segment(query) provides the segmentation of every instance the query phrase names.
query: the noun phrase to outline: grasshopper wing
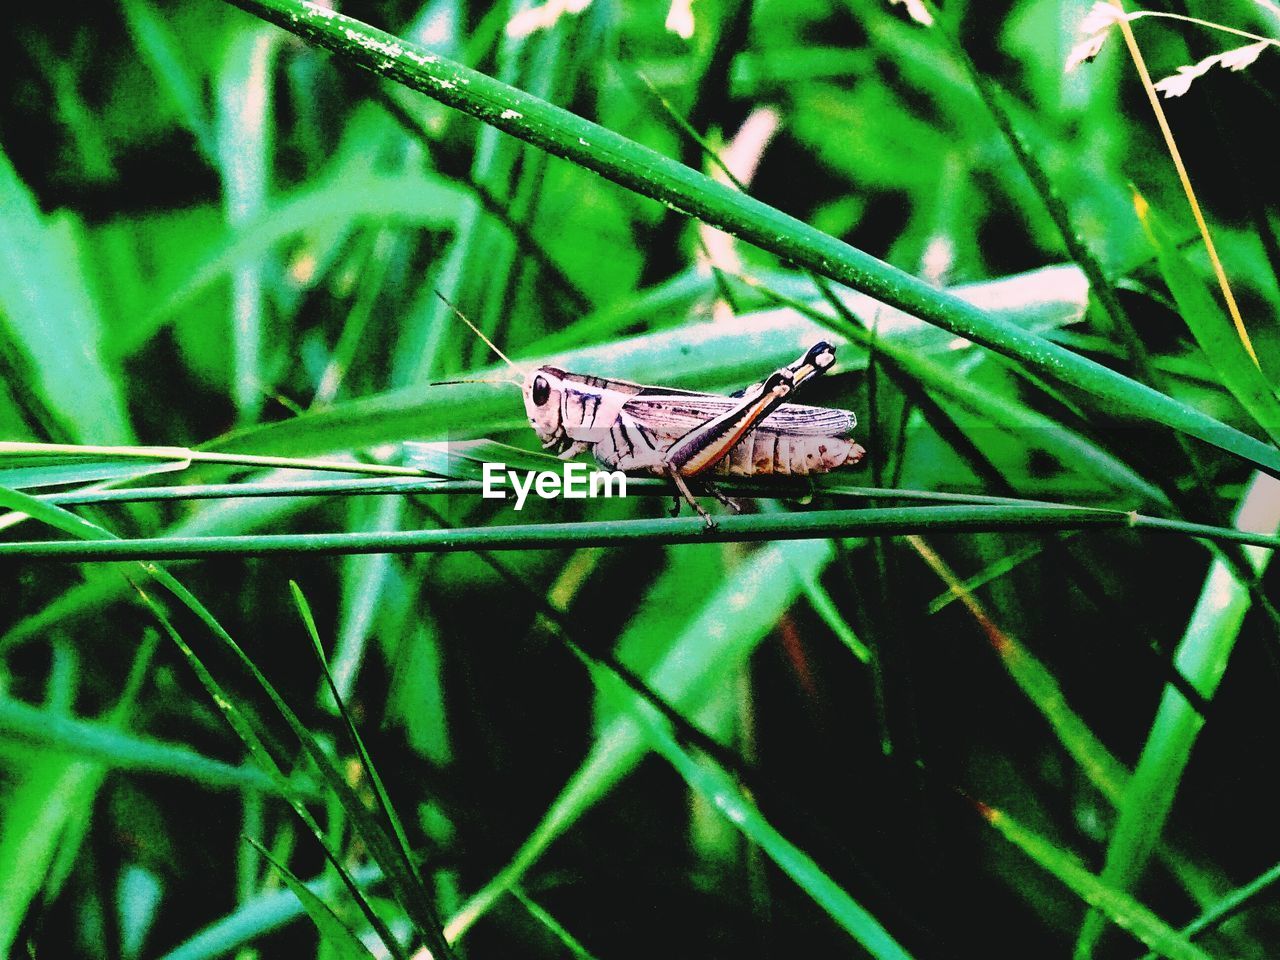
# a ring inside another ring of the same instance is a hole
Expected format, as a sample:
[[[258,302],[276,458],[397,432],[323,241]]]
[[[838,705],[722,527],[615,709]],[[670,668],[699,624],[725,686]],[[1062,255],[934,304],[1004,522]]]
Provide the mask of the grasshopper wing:
[[[709,420],[726,412],[740,402],[730,397],[685,391],[658,391],[662,388],[648,388],[642,393],[628,399],[623,408],[635,420],[656,436],[665,439],[679,438]],[[783,404],[758,423],[756,429],[797,436],[842,438],[848,436],[857,424],[852,410],[791,404]]]

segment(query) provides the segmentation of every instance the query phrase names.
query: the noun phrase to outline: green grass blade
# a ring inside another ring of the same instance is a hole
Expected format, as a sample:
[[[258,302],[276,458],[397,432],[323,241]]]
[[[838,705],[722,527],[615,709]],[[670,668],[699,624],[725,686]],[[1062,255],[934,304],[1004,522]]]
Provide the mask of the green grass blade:
[[[135,45],[162,87],[178,109],[179,117],[195,139],[198,149],[211,166],[216,164],[215,134],[203,101],[199,78],[189,70],[187,58],[178,41],[149,0],[121,0],[122,12]]]
[[[716,528],[708,528],[700,518],[669,518],[532,524],[364,533],[275,534],[223,536],[0,542],[0,557],[72,562],[210,558],[217,556],[268,556],[316,553],[337,555],[543,549],[594,546],[633,546],[637,544],[699,544],[935,533],[1045,530],[1138,529],[1177,533],[1213,541],[1239,543],[1272,549],[1280,547],[1280,536],[1149,517],[1115,510],[1036,504],[1028,506],[969,505],[822,510],[771,515],[731,515],[718,518]],[[33,503],[33,510],[56,509],[50,503],[0,489],[0,503]]]
[[[1280,864],[1276,864],[1246,884],[1232,891],[1211,905],[1194,921],[1180,931],[1184,936],[1193,937],[1222,923],[1245,907],[1249,901],[1266,891],[1280,880]],[[1156,960],[1156,954],[1149,953],[1141,960]]]
[[[76,455],[9,455],[0,450],[0,486],[16,489],[23,489],[59,485],[89,483],[108,480],[121,481],[154,474],[185,470],[190,464],[190,459],[176,459],[166,462],[140,463],[134,458],[92,458]]]
[[[1206,719],[1176,689],[1166,687],[1134,774],[1120,804],[1119,815],[1108,846],[1102,877],[1108,885],[1121,890],[1132,888],[1140,878],[1163,831],[1195,742]],[[1173,658],[1175,666],[1206,699],[1212,701],[1251,603],[1249,591],[1223,559],[1213,559],[1197,603]],[[1274,533],[1280,526],[1280,481],[1257,473],[1240,504],[1235,523],[1240,528]],[[1103,916],[1090,912],[1077,941],[1076,956],[1089,957],[1106,926]],[[1263,573],[1273,553],[1248,546],[1245,553],[1256,574]]]
[[[678,743],[667,723],[613,677],[600,671],[593,671],[595,681],[615,696],[626,696],[630,704],[631,716],[638,721],[650,746],[667,760],[693,790],[700,794],[761,850],[870,954],[879,960],[911,960],[911,956],[873,916],[854,900],[821,869],[806,853],[795,846],[776,830],[724,771],[710,762],[699,762]]]
[[[1074,892],[1087,904],[1094,906],[1150,948],[1172,960],[1213,960],[1210,956],[1133,898],[1086,870],[1074,856],[1035,834],[1001,811],[983,806],[981,812],[987,821],[1041,867],[1056,877]]]
[[[210,924],[162,955],[156,960],[213,960],[231,955],[238,949],[304,916],[305,912],[299,900],[291,890],[265,892],[240,905],[233,911]],[[382,881],[382,873],[376,865],[364,865],[353,869],[350,873],[356,886],[362,890]],[[329,872],[305,884],[309,890],[321,898],[332,896],[336,890],[337,879]]]
[[[207,757],[187,746],[129,733],[110,723],[74,717],[63,713],[40,708],[5,697],[0,697],[0,737],[91,760],[109,769],[133,770],[181,777],[214,789],[249,789],[276,794],[280,788],[279,782],[257,768],[234,765]],[[310,791],[298,784],[291,789],[305,795]]]
[[[58,438],[100,443],[130,443],[134,434],[125,407],[122,370],[107,360],[102,319],[89,292],[73,239],[42,216],[30,191],[21,180],[5,154],[0,149],[0,331],[24,366],[26,388],[50,415]]]
[[[267,848],[254,838],[246,836],[245,840],[275,869],[311,919],[322,939],[331,948],[333,960],[370,960],[374,956],[347,925],[320,896],[304,883],[284,864],[278,861]]]
[[[1149,241],[1155,250],[1160,272],[1174,297],[1181,315],[1223,383],[1250,416],[1274,442],[1280,443],[1280,403],[1274,389],[1247,351],[1232,323],[1172,239],[1162,219],[1141,196],[1135,195],[1135,206]]]
[[[305,459],[216,452],[173,446],[113,446],[58,444],[17,441],[0,441],[0,464],[11,461],[26,464],[43,457],[58,463],[79,457],[91,462],[103,457],[136,462],[160,461],[162,466],[167,462],[217,464],[232,467],[271,467],[283,469],[330,471],[379,476],[423,476],[423,471],[418,468],[359,462],[353,459]]]
[[[280,792],[309,830],[346,889],[395,960],[406,960],[406,955],[395,938],[357,886],[327,835],[305,805],[288,788],[283,774],[267,747],[263,737],[186,643],[157,603],[144,592],[139,590],[144,601],[195,673],[200,682],[253,757],[283,787]],[[337,792],[330,767],[324,763],[330,759],[316,748],[314,738],[297,721],[262,675],[251,665],[251,672],[288,720],[292,718],[294,731],[325,779],[331,792]],[[164,572],[157,570],[152,574],[206,624],[244,663],[247,658],[214,617],[198,600]]]
[[[254,219],[265,208],[272,178],[273,122],[271,87],[278,36],[255,29],[242,29],[231,38],[217,76],[214,124],[217,167],[222,180],[223,206],[228,224],[234,228]],[[236,261],[231,268],[231,369],[232,399],[242,422],[254,422],[269,384],[263,370],[263,329],[265,321],[265,263],[255,258]]]
[[[595,956],[588,951],[571,933],[544,908],[527,896],[519,886],[513,886],[510,892],[525,908],[531,916],[550,931],[572,956],[580,960],[596,960]]]
[[[373,787],[380,808],[391,828],[404,862],[408,864],[418,886],[423,886],[422,879],[415,868],[412,852],[402,824],[392,804],[380,777],[352,719],[328,665],[310,606],[298,584],[291,580],[289,585],[296,606],[301,616],[334,703],[343,720],[349,737],[359,757],[361,764]]]
[[[1271,471],[1280,471],[1280,452],[1172,398],[984,312],[818,230],[626,138],[528,94],[353,19],[294,0],[228,0],[243,9],[342,55],[349,62],[415,89],[539,147],[595,171],[623,185],[719,227],[803,267],[864,292],[1016,360],[1053,382],[1068,384],[1109,412],[1154,420],[1218,446]]]
[[[745,560],[702,605],[689,611],[689,619],[673,637],[667,652],[644,674],[647,684],[688,716],[698,716],[717,683],[734,672],[800,593],[800,577],[823,570],[834,554],[825,540],[768,545]],[[506,867],[468,901],[446,926],[446,935],[453,942],[483,916],[513,883],[518,883],[545,850],[640,762],[646,751],[644,735],[635,718],[628,714],[614,718],[601,730],[591,751]]]

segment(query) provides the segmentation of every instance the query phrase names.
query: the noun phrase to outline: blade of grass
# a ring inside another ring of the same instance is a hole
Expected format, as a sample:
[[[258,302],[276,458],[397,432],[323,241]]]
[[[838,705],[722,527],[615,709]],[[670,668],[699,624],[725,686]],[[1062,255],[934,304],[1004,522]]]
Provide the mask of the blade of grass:
[[[394,960],[405,960],[405,954],[397,940],[358,887],[325,833],[305,805],[288,790],[287,779],[267,747],[264,738],[212,675],[174,627],[159,604],[140,588],[135,586],[140,596],[195,673],[200,682],[241,741],[264,770],[283,787],[282,794],[316,840],[330,865]],[[152,574],[222,639],[243,661],[247,659],[211,613],[179,584],[161,570]],[[253,667],[256,678],[269,693],[275,692]],[[305,746],[315,740],[308,734],[300,738]],[[325,777],[329,787],[333,791],[333,777]],[[308,755],[319,764],[315,753],[309,750]]]
[[[1204,718],[1176,688],[1166,687],[1133,776],[1118,809],[1119,813],[1106,853],[1102,879],[1115,889],[1131,889],[1138,881],[1162,833]],[[1176,667],[1206,700],[1212,700],[1228,662],[1250,604],[1250,593],[1225,561],[1214,558],[1194,610],[1173,658]],[[1256,474],[1240,503],[1235,525],[1241,529],[1273,532],[1280,528],[1280,482],[1266,475]],[[1076,957],[1089,957],[1105,929],[1105,918],[1093,911],[1086,918],[1076,945]],[[1270,562],[1273,552],[1246,547],[1246,555],[1255,573],[1260,575]]]
[[[382,814],[390,825],[404,862],[408,864],[415,882],[420,888],[425,886],[417,870],[412,852],[400,818],[396,813],[380,777],[351,717],[328,665],[315,623],[311,609],[301,589],[295,581],[290,580],[290,588],[293,598],[304,624],[334,703],[343,720],[349,737],[358,754],[360,762],[373,787]]]
[[[577,960],[597,960],[594,956],[558,921],[544,908],[527,896],[519,886],[513,886],[510,891],[535,920],[547,928]]]
[[[241,29],[232,38],[217,76],[214,124],[217,167],[222,181],[224,214],[233,229],[256,217],[265,208],[272,174],[273,97],[269,94],[279,35],[255,28]],[[231,370],[232,398],[241,422],[255,421],[269,385],[263,372],[264,264],[259,258],[238,260],[231,268]]]
[[[6,697],[0,697],[0,737],[11,739],[94,761],[108,769],[133,770],[177,776],[214,789],[249,789],[272,793],[278,792],[280,783],[255,767],[238,766],[208,757],[185,745],[158,740],[125,731],[112,723],[69,716],[62,712],[43,709]],[[303,796],[311,795],[312,789],[295,783],[290,789]]]
[[[189,68],[184,51],[150,0],[121,0],[122,12],[135,45],[162,88],[177,107],[181,120],[194,137],[198,149],[212,167],[217,163],[214,131],[203,102],[199,79]]]
[[[794,601],[800,589],[798,575],[823,569],[833,554],[828,542],[817,541],[768,545],[747,559],[698,607],[691,610],[684,627],[675,634],[665,654],[645,674],[645,683],[688,716],[697,717],[718,679],[731,674]],[[544,813],[542,818],[508,864],[453,916],[446,927],[446,936],[454,942],[485,914],[513,883],[518,883],[549,846],[640,762],[646,751],[643,733],[634,717],[628,714],[614,718],[598,735],[590,753]]]
[[[262,893],[206,927],[162,955],[157,960],[213,960],[231,955],[238,949],[304,916],[306,911],[292,890],[279,890]],[[375,865],[363,865],[353,869],[350,876],[361,890],[382,882],[381,870]],[[331,896],[337,889],[337,879],[329,873],[305,883],[306,887],[319,897]]]
[[[1193,937],[1201,933],[1206,932],[1221,924],[1244,908],[1250,900],[1264,892],[1280,880],[1280,864],[1276,864],[1248,883],[1226,895],[1207,909],[1195,920],[1180,931],[1184,936]],[[1157,960],[1157,954],[1149,953],[1141,960]]]
[[[278,534],[219,537],[103,539],[0,543],[0,557],[72,561],[141,559],[192,559],[215,556],[275,555],[301,553],[387,553],[474,550],[504,550],[656,543],[703,543],[819,539],[834,536],[882,535],[932,531],[1122,528],[1141,525],[1133,515],[1119,511],[1055,506],[988,507],[950,506],[817,511],[779,515],[734,515],[721,517],[713,530],[697,517],[492,526],[439,530],[396,531],[368,533]],[[1214,530],[1213,535],[1274,545],[1279,539],[1226,530]],[[0,501],[21,495],[0,491]]]
[[[365,463],[352,460],[324,460],[232,454],[170,446],[148,446],[144,447],[56,444],[10,441],[0,441],[0,465],[13,458],[21,464],[40,457],[61,459],[110,457],[122,460],[217,464],[235,466],[344,472],[370,475],[420,477],[425,472],[417,468]]]
[[[252,846],[277,872],[311,919],[322,939],[331,948],[333,960],[370,960],[374,956],[346,924],[321,897],[299,879],[287,866],[276,859],[266,847],[252,837],[244,836],[244,840]]]
[[[1056,877],[1080,897],[1083,902],[1102,911],[1116,923],[1150,948],[1172,960],[1213,960],[1210,956],[1167,924],[1142,904],[1084,868],[1077,859],[1048,840],[1033,833],[1004,812],[979,804],[979,812],[987,821],[1038,865]]]
[[[1280,401],[1251,354],[1247,351],[1218,304],[1206,289],[1171,237],[1162,220],[1141,195],[1134,192],[1134,206],[1148,239],[1155,251],[1160,272],[1177,304],[1179,312],[1220,378],[1248,414],[1274,442],[1280,442]]]
[[[638,723],[649,746],[669,762],[691,789],[701,795],[762,851],[871,955],[879,960],[911,960],[911,956],[875,918],[843,890],[814,860],[779,833],[727,774],[708,758],[699,763],[676,739],[668,723],[609,674],[592,668],[592,677],[599,687],[628,705],[629,715]]]
[[[1037,336],[992,317],[970,305],[762,203],[591,122],[354,19],[295,0],[227,0],[237,6],[335,52],[356,65],[419,90],[526,141],[579,164],[829,278],[861,290],[961,336],[1007,355],[1052,381],[1070,385],[1095,404],[1144,420],[1152,419],[1220,447],[1271,471],[1280,473],[1280,452],[1170,397]]]
[[[1256,365],[1258,360],[1207,223],[1205,219],[1172,131],[1146,66],[1145,60],[1127,17],[1120,16],[1118,24],[1163,137],[1215,273],[1228,310],[1242,346]],[[1110,0],[1111,4],[1123,14],[1124,9],[1121,0]]]
[[[0,556],[78,562],[142,559],[198,559],[216,556],[257,556],[314,553],[337,554],[441,552],[480,550],[515,550],[656,543],[706,543],[820,539],[833,537],[902,535],[916,533],[1117,528],[1177,533],[1210,541],[1242,543],[1272,550],[1280,545],[1280,536],[1158,518],[1108,509],[1043,504],[1028,506],[953,506],[822,510],[782,515],[732,515],[719,518],[714,529],[698,518],[672,518],[537,524],[373,533],[332,533],[114,539],[90,539],[80,542],[52,541],[0,542]],[[0,504],[17,503],[51,509],[46,503],[0,488]]]
[[[58,439],[113,443],[130,443],[134,437],[125,405],[122,370],[107,358],[108,349],[103,340],[103,324],[82,272],[82,262],[67,236],[42,215],[28,187],[23,183],[4,152],[0,149],[0,331],[13,346],[24,368],[26,389],[53,419]]]
[[[0,485],[14,489],[85,483],[108,480],[121,481],[154,474],[185,470],[190,464],[190,460],[185,458],[153,463],[140,463],[133,457],[118,459],[106,457],[99,459],[78,455],[58,455],[34,454],[30,456],[9,455],[0,450]]]
[[[343,479],[289,482],[271,481],[128,488],[116,490],[85,489],[61,493],[37,494],[37,498],[63,507],[120,502],[139,502],[315,496],[332,497],[396,494],[423,496],[483,493],[483,481],[400,478],[383,480]],[[1047,505],[1055,501],[993,496],[973,493],[886,487],[872,487],[816,481],[810,484],[798,484],[775,478],[735,478],[717,484],[726,494],[746,498],[781,498],[807,502],[815,498],[896,500],[914,502],[1026,505]],[[668,497],[672,494],[669,482],[655,478],[637,477],[628,479],[628,495]],[[544,469],[549,466],[563,467],[563,461],[555,457],[552,464],[538,462],[526,469]]]

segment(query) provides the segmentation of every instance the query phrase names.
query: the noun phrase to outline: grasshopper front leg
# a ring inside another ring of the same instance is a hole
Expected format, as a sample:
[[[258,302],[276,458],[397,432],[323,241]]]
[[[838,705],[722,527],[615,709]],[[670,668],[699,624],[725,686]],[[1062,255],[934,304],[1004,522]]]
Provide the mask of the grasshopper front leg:
[[[708,528],[715,527],[715,522],[692,494],[686,478],[695,477],[715,466],[754,426],[785,401],[802,383],[830,368],[835,359],[834,348],[828,343],[819,341],[795,362],[774,372],[760,384],[748,389],[738,404],[723,414],[707,421],[683,436],[670,446],[664,455],[664,469],[684,498],[706,521]]]

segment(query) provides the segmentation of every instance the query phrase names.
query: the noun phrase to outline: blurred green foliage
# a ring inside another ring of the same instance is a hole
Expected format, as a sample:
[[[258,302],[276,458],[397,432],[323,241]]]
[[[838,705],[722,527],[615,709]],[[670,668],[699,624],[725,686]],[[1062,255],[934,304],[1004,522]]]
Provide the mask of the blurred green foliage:
[[[1270,788],[1280,633],[1269,556],[1123,532],[1033,535],[1012,530],[961,536],[438,555],[204,561],[172,570],[199,603],[167,600],[173,625],[224,693],[211,698],[134,588],[149,581],[136,566],[2,564],[0,630],[0,955],[46,957],[358,956],[377,938],[283,795],[294,790],[384,926],[413,948],[411,896],[381,885],[350,796],[374,799],[289,595],[293,579],[313,606],[334,679],[417,857],[421,896],[467,956],[1063,956],[1131,957],[1147,945],[1174,956],[1274,957],[1280,920],[1271,898],[1223,900],[1280,859]],[[819,334],[811,311],[830,310],[814,278],[745,243],[731,248],[680,214],[334,57],[217,0],[123,0],[85,7],[12,7],[0,48],[0,440],[200,447],[265,455],[415,456],[399,443],[484,437],[534,448],[517,391],[505,384],[434,382],[508,376],[437,294],[449,300],[519,363],[555,358],[570,370],[728,392],[758,380]],[[1165,104],[1261,362],[1255,369],[1240,347],[1118,26],[1093,62],[1064,73],[1087,0],[948,3],[928,29],[878,0],[696,0],[689,39],[666,28],[667,6],[598,0],[524,37],[506,28],[530,4],[344,3],[341,11],[544,98],[710,174],[716,169],[681,120],[727,157],[756,162],[750,194],[1034,333],[1073,349],[1263,441],[1275,436],[1280,253],[1272,149],[1278,49],[1239,73],[1215,68]],[[848,483],[1109,506],[1224,525],[1249,493],[1248,522],[1274,534],[1279,493],[1248,464],[903,315],[846,293],[839,366],[805,400],[855,409],[869,461]],[[91,506],[82,516],[119,536],[365,531],[655,516],[660,499],[531,502],[522,515],[475,497],[296,497]],[[1246,40],[1153,16],[1132,24],[1156,78]],[[309,753],[330,755],[355,783],[351,796],[326,785],[267,695],[218,638],[224,628],[304,722]],[[1150,10],[1207,18],[1264,36],[1280,35],[1280,12],[1269,2],[1172,0]],[[87,465],[0,460],[0,484],[31,487],[133,473],[101,455]],[[1047,183],[1112,290],[1091,293],[1046,199]],[[34,519],[0,517],[9,537],[97,533],[50,508]],[[200,464],[160,480],[262,484],[279,472]],[[249,751],[218,712],[228,702],[263,739]],[[1020,163],[990,106],[1004,113],[1044,182]],[[1231,902],[1194,942],[1172,931]],[[752,146],[740,132],[769,115],[777,132]],[[1133,209],[1136,189],[1159,218],[1150,235]],[[288,780],[277,779],[253,751],[270,750]],[[618,687],[620,665],[649,691]]]

